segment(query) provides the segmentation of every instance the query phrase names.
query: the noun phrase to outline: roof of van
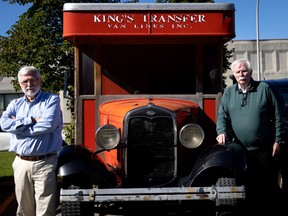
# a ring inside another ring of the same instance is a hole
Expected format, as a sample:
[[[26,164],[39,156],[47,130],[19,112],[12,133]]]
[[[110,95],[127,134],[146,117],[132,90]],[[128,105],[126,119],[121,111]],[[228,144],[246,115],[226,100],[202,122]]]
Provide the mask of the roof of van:
[[[235,10],[235,7],[233,3],[65,3],[63,7],[63,11],[90,11],[109,10],[109,11],[113,10],[117,11],[126,10],[159,10],[157,11],[166,10],[179,10],[183,11],[187,10],[191,11],[192,10],[198,11],[199,10],[204,10],[208,11],[211,10],[215,11],[219,10],[223,11],[228,10]]]

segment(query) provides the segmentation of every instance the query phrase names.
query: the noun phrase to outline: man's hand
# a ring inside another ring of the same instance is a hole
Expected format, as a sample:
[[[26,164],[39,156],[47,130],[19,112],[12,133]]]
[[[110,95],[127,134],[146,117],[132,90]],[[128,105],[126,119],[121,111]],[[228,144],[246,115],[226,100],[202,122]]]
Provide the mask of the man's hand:
[[[280,153],[281,147],[279,143],[277,142],[275,142],[273,146],[272,153],[272,157],[276,156]]]
[[[218,144],[222,144],[223,146],[227,141],[228,143],[228,138],[226,134],[221,134],[217,136],[216,139],[218,143]]]

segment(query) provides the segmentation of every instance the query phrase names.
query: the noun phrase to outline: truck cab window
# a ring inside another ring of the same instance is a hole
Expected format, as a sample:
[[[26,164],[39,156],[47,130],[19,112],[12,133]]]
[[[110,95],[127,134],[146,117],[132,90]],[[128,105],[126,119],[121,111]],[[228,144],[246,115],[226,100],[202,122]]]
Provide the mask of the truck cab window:
[[[104,61],[104,69],[102,72],[104,76],[118,85],[130,94],[136,93],[145,94],[192,94],[196,92],[195,75],[195,49],[193,45],[189,44],[182,44],[178,45],[172,44],[162,44],[158,45],[123,45],[103,46],[102,53]],[[122,75],[126,73],[126,77]],[[101,87],[105,86],[105,82]],[[187,49],[190,52],[187,54]]]
[[[218,69],[220,68],[219,51],[215,45],[206,45],[204,48],[204,56],[203,60],[204,70],[204,76],[203,85],[204,87],[203,92],[207,94],[216,94],[220,91],[221,91],[221,71]]]
[[[80,52],[80,56],[79,60],[80,66],[79,76],[80,94],[83,95],[93,95],[94,93],[94,60],[93,62],[94,54],[94,49],[91,45],[90,47],[81,47]]]

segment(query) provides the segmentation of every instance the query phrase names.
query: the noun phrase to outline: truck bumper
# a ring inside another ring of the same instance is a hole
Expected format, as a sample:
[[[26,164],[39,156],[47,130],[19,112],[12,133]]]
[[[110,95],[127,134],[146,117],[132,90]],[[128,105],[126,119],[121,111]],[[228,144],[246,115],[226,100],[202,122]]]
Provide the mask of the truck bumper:
[[[188,187],[156,188],[126,188],[96,189],[61,189],[60,194],[60,202],[71,202],[75,201],[80,202],[102,202],[135,201],[164,201],[187,200],[210,200],[214,201],[224,199],[245,199],[245,186],[213,187]]]

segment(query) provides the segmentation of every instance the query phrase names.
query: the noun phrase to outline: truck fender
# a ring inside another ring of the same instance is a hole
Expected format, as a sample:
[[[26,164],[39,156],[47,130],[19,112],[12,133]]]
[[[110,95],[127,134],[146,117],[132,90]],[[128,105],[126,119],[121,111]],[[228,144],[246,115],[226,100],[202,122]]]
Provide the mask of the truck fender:
[[[94,185],[98,187],[116,187],[119,183],[119,173],[111,169],[106,165],[97,152],[92,151],[83,146],[69,145],[62,148],[58,155],[58,163],[57,172],[59,177],[62,177],[62,186],[65,188],[75,187],[84,188],[92,188]]]
[[[69,146],[65,146],[59,151],[58,156],[58,164],[57,171],[59,176],[66,176],[75,174],[80,173],[90,173],[105,172],[109,172],[109,171],[106,166],[100,158],[90,150],[85,147],[81,146],[71,145],[67,145]]]
[[[232,177],[237,174],[243,174],[247,169],[247,163],[245,153],[245,149],[238,144],[233,142],[225,145],[216,144],[209,148],[198,158],[189,175],[180,180],[180,186],[191,186],[199,183],[203,185],[203,181],[207,181],[207,184],[216,183],[217,179],[223,177],[230,177],[232,176],[224,176],[227,175],[233,175]]]
[[[89,171],[92,167],[92,164],[88,164],[82,161],[79,161],[73,160],[66,163],[59,167],[58,168],[58,175],[64,177],[64,176],[73,175],[79,173],[89,173]],[[89,167],[90,165],[90,169]]]

